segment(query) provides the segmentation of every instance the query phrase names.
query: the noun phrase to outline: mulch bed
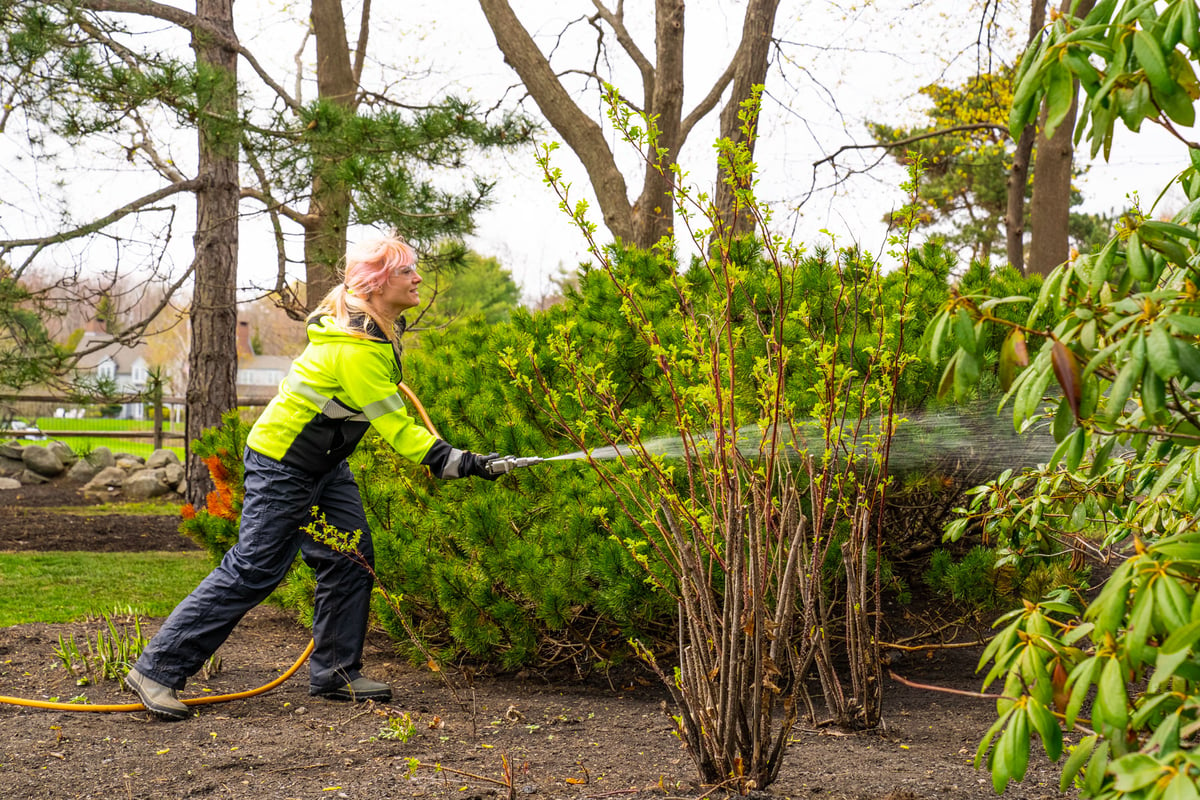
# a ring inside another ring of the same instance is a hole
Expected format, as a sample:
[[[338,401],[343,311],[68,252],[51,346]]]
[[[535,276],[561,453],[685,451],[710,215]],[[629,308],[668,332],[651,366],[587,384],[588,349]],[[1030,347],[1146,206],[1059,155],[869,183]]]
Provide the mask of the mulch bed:
[[[77,484],[55,481],[47,484],[23,486],[19,489],[0,491],[0,551],[86,551],[95,552],[200,550],[199,546],[178,531],[178,517],[160,515],[89,514],[88,510],[109,499],[80,492]]]
[[[263,800],[294,798],[504,798],[509,790],[495,784],[508,766],[517,798],[697,798],[707,793],[695,783],[695,768],[672,731],[666,692],[635,665],[592,675],[544,675],[532,670],[510,675],[450,675],[463,702],[459,703],[437,675],[398,661],[387,638],[372,633],[366,651],[367,673],[394,685],[393,703],[353,705],[309,697],[303,673],[267,695],[200,707],[195,717],[179,723],[158,722],[144,713],[72,713],[0,704],[0,782],[5,796],[17,798],[141,798],[241,798]],[[761,797],[914,800],[925,798],[994,798],[989,776],[971,767],[977,742],[995,717],[992,701],[916,689],[889,681],[885,693],[886,732],[856,733],[801,726],[793,732],[781,777]],[[88,516],[78,499],[65,489],[34,487],[0,495],[0,550],[55,549],[160,550],[195,547],[175,530],[174,518]],[[81,688],[53,656],[59,637],[95,638],[100,621],[61,625],[27,624],[0,630],[0,694],[35,699],[85,697],[92,703],[129,703],[133,697],[108,680]],[[308,631],[280,609],[265,605],[251,612],[221,649],[221,672],[208,679],[194,678],[184,696],[247,690],[270,681],[293,663],[308,641]],[[964,690],[978,690],[977,649],[940,650],[899,662],[893,668],[911,680]],[[1058,769],[1035,754],[1025,783],[1009,788],[1006,798],[1057,798]],[[407,742],[384,736],[388,722],[406,718],[414,724]]]

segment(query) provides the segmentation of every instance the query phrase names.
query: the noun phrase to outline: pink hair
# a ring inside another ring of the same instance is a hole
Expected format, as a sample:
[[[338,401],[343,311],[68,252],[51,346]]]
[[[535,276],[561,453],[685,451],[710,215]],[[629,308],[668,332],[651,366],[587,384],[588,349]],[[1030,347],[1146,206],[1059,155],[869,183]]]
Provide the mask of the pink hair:
[[[354,336],[368,337],[360,315],[365,315],[373,320],[395,346],[399,347],[399,335],[392,320],[380,318],[366,300],[372,294],[388,283],[399,269],[415,266],[417,259],[415,251],[408,243],[396,236],[388,236],[369,240],[347,248],[343,283],[333,287],[309,316],[310,322],[323,316],[331,316],[339,327]]]
[[[397,270],[415,265],[417,260],[416,253],[410,245],[398,237],[391,236],[362,242],[351,246],[347,251],[344,278],[344,286],[353,294],[365,298],[387,284]]]

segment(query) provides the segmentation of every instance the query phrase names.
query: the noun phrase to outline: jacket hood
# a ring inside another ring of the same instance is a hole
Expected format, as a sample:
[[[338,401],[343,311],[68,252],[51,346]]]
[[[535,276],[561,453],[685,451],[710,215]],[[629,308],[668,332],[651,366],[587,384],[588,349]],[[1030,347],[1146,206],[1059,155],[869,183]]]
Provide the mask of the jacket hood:
[[[338,325],[334,317],[326,314],[310,319],[307,326],[307,333],[309,341],[315,344],[328,343],[335,340],[348,338],[363,339],[388,344],[390,341],[378,324],[369,315],[359,313],[350,315],[349,330]],[[400,329],[405,329],[402,317],[398,322]],[[361,330],[366,336],[355,335]]]

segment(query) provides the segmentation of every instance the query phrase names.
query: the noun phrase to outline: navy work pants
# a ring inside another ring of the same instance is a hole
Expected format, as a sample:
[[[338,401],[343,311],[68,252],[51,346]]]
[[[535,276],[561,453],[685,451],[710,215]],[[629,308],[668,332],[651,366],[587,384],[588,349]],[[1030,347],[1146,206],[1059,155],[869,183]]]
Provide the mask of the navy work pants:
[[[358,550],[373,567],[374,551],[358,488],[345,460],[327,474],[312,475],[248,449],[245,453],[245,495],[237,544],[228,551],[220,565],[176,607],[139,658],[135,668],[144,675],[171,688],[180,689],[225,640],[244,615],[267,597],[286,575],[299,551],[317,576],[313,629],[315,648],[310,660],[310,686],[314,692],[335,688],[359,677],[372,587],[371,575],[363,566],[300,530],[311,521],[314,505],[330,525],[344,531],[363,531]]]

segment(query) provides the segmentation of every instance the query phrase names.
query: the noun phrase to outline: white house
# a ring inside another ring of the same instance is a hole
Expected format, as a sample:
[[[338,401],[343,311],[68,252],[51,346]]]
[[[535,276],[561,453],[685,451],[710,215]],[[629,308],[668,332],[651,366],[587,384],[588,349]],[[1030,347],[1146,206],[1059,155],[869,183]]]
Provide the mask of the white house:
[[[279,386],[290,369],[292,358],[285,356],[260,355],[255,352],[251,340],[249,322],[239,320],[237,335],[237,352],[238,360],[236,382],[236,388],[239,404],[264,404],[276,395]]]
[[[76,368],[78,374],[111,381],[120,394],[135,394],[145,391],[151,369],[155,366],[147,360],[147,346],[143,343],[127,346],[114,343],[98,322],[89,323],[75,352],[94,350],[81,357]],[[291,366],[292,358],[285,356],[260,355],[254,352],[248,322],[240,321],[237,332],[237,394],[239,405],[263,405],[274,396]],[[119,417],[123,419],[146,419],[145,407],[143,403],[123,404]],[[180,376],[186,374],[186,364],[181,363],[176,365],[166,365],[166,372]]]
[[[76,366],[77,374],[111,382],[118,394],[135,394],[145,391],[152,366],[145,357],[147,348],[144,343],[128,346],[112,342],[109,334],[105,332],[98,321],[89,322],[75,352],[84,352]],[[144,403],[124,403],[118,416],[122,419],[146,419]]]

